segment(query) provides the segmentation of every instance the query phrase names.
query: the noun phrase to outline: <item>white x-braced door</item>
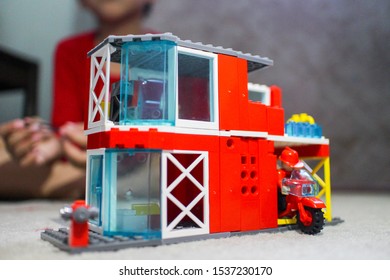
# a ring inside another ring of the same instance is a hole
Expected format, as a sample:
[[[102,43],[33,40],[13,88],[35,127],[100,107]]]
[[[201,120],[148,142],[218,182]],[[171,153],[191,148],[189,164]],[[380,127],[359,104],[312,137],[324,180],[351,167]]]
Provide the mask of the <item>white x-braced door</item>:
[[[209,211],[208,188],[209,175],[208,172],[208,153],[201,151],[164,151],[162,154],[161,176],[162,182],[162,239],[169,238],[207,234],[209,233]]]

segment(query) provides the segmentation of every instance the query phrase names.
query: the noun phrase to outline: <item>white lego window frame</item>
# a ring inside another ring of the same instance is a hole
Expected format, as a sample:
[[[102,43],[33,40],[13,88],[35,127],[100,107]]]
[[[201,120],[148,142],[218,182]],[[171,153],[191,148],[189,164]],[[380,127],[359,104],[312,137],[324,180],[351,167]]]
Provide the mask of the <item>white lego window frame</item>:
[[[102,223],[101,227],[99,227],[93,223],[89,223],[94,229],[94,231],[101,232],[104,222],[104,201],[105,179],[105,173],[106,169],[105,164],[105,148],[101,148],[99,149],[87,150],[86,172],[86,176],[85,199],[86,202],[89,206],[90,200],[89,194],[90,186],[90,157],[93,156],[102,156],[102,192],[101,209],[99,209],[100,213],[100,219]]]
[[[110,80],[110,71],[111,55],[115,50],[115,48],[109,44],[107,44],[91,55],[90,72],[89,104],[88,111],[88,128],[94,128],[105,124],[109,120],[108,115],[109,110]],[[96,94],[95,89],[100,79],[103,83],[103,86],[100,92]],[[94,122],[94,120],[99,114],[99,120]],[[98,61],[99,57],[102,60]]]
[[[218,95],[218,55],[214,53],[178,46],[176,54],[175,77],[179,80],[178,63],[178,55],[183,54],[192,56],[196,57],[205,58],[211,60],[211,76],[209,82],[212,83],[211,88],[210,98],[210,102],[212,102],[212,107],[210,107],[210,113],[213,112],[213,121],[208,122],[206,121],[201,121],[181,119],[179,117],[179,91],[178,80],[176,82],[175,97],[176,107],[175,118],[175,122],[177,127],[195,128],[204,129],[210,129],[219,130],[219,108],[218,104],[219,100]]]
[[[259,102],[267,106],[270,106],[271,104],[271,92],[270,87],[269,87],[265,85],[261,85],[252,83],[248,83],[248,99],[253,102]],[[259,100],[254,100],[250,99],[250,97],[251,93],[257,95],[258,99]]]
[[[208,172],[209,168],[208,157],[208,152],[202,151],[184,151],[177,150],[173,151],[163,151],[161,157],[161,186],[162,190],[161,195],[161,224],[162,238],[164,239],[200,235],[209,233],[209,176]],[[185,207],[179,200],[175,198],[172,192],[184,178],[187,178],[199,189],[200,193]],[[175,154],[195,154],[199,156],[186,168],[172,155]],[[167,179],[168,165],[168,161],[175,165],[182,173],[169,185]],[[182,211],[172,222],[168,224],[168,199],[178,207]],[[190,228],[174,229],[178,224],[186,215],[200,227],[198,228]],[[203,161],[203,185],[191,175],[191,171]],[[190,210],[201,200],[203,200],[203,221],[199,220]]]

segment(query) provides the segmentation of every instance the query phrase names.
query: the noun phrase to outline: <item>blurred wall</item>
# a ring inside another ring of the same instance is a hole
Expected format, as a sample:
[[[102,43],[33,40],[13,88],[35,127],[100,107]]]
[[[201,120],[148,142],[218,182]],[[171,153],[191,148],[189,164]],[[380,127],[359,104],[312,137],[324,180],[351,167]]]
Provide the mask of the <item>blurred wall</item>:
[[[287,118],[294,112],[306,112],[313,115],[318,123],[323,126],[324,134],[331,139],[332,187],[367,188],[382,188],[390,190],[390,116],[388,108],[390,103],[390,1],[384,0],[369,1],[359,0],[315,0],[311,1],[299,0],[239,0],[157,0],[152,16],[148,21],[149,26],[161,32],[171,32],[184,39],[209,43],[269,57],[274,60],[274,66],[251,74],[251,82],[280,85],[284,90],[283,100]],[[51,57],[54,44],[60,37],[92,27],[93,22],[88,14],[78,9],[76,1],[62,0],[53,1],[47,0],[26,1],[18,0],[3,0],[0,4],[0,44],[7,44],[22,52],[26,52],[42,61],[40,88],[40,112],[45,117],[50,116],[51,92]]]
[[[284,89],[283,102],[286,112],[286,119],[294,112],[306,112],[313,115],[318,123],[323,126],[324,134],[331,139],[332,187],[375,188],[385,188],[390,190],[390,103],[390,1],[384,0],[369,1],[359,0],[315,0],[311,1],[299,0],[243,0],[239,1],[213,0],[184,1],[180,0],[159,0],[149,24],[162,31],[170,31],[182,38],[209,43],[269,57],[274,60],[274,66],[254,73],[250,78],[254,82],[279,85]]]
[[[93,26],[93,22],[88,14],[80,10],[76,0],[36,0],[32,1],[18,0],[0,0],[0,47],[13,52],[29,59],[39,62],[39,97],[38,104],[40,115],[46,119],[50,118],[51,110],[52,68],[54,47],[59,40],[65,36],[84,30]],[[0,94],[0,122],[22,116],[22,91],[18,90],[15,90]]]

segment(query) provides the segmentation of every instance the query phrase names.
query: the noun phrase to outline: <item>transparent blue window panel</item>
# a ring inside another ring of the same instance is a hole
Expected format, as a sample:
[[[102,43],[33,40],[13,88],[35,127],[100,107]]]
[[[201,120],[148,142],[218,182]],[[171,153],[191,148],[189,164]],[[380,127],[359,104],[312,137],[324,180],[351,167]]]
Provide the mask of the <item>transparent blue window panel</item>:
[[[101,217],[102,195],[103,171],[103,155],[93,155],[89,157],[89,167],[90,165],[88,176],[89,176],[88,195],[88,199],[87,204],[92,207],[96,207],[99,211],[99,216],[94,219],[90,219],[90,222],[98,226],[101,226]]]
[[[108,220],[103,229],[104,235],[140,236],[146,239],[150,239],[161,238],[161,225],[160,180],[160,171],[161,151],[139,150],[110,150],[106,152],[106,181],[108,188],[105,202],[106,206]]]
[[[289,122],[285,124],[285,132],[290,136],[300,137],[315,138],[321,138],[322,136],[322,127],[317,124],[312,124],[305,122]]]
[[[126,43],[122,46],[121,63],[121,78],[118,84],[113,84],[111,99],[111,107],[110,116],[113,121],[122,125],[174,125],[175,115],[175,82],[174,77],[175,43],[166,41],[144,41],[142,42],[130,42]]]
[[[212,59],[207,57],[202,57],[194,55],[179,53],[178,56],[178,101],[179,119],[213,122],[214,118],[212,108],[213,108],[212,87]]]

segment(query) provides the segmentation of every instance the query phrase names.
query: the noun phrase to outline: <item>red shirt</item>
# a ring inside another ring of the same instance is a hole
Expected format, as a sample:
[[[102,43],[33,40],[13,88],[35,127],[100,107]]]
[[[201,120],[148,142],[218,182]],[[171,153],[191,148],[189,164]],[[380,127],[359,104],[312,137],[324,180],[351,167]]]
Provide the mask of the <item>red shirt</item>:
[[[61,41],[57,46],[55,54],[54,79],[54,94],[52,114],[52,123],[54,127],[58,127],[69,121],[72,122],[83,122],[86,115],[87,105],[89,90],[90,60],[86,55],[94,46],[94,32],[89,32],[67,38]]]

